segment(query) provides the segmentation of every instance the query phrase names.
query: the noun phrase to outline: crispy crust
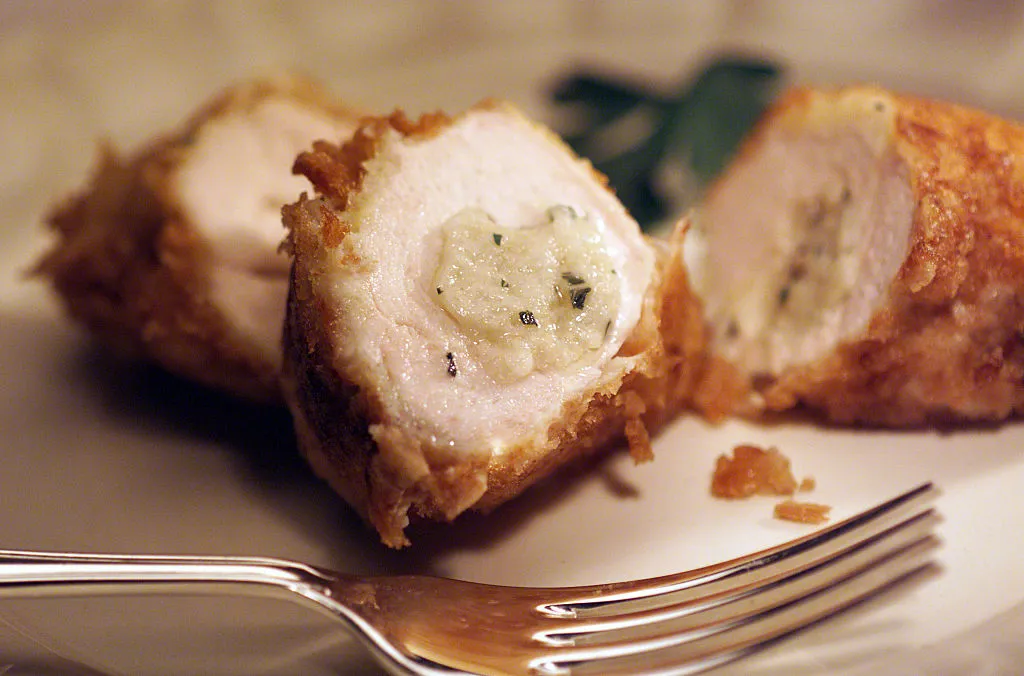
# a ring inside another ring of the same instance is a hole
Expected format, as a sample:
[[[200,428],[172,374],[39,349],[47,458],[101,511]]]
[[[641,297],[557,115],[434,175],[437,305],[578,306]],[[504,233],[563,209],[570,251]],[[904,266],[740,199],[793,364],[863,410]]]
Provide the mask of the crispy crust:
[[[356,113],[327,99],[317,86],[299,77],[258,80],[228,90],[195,114],[172,136],[156,140],[127,159],[120,157],[106,144],[102,145],[96,171],[87,189],[64,202],[47,220],[58,239],[35,267],[34,273],[49,279],[70,316],[84,325],[104,343],[128,357],[152,359],[170,371],[199,382],[256,401],[275,402],[280,400],[278,369],[237,334],[209,297],[209,248],[184,216],[171,180],[199,129],[208,121],[227,112],[248,108],[273,95],[285,95],[345,119],[356,119]]]
[[[863,88],[863,94],[886,98],[896,111],[891,145],[906,165],[915,203],[908,255],[888,289],[887,303],[872,319],[863,334],[839,345],[832,354],[811,364],[790,369],[762,388],[767,410],[783,410],[801,403],[823,411],[834,422],[905,426],[962,420],[999,420],[1024,410],[1024,225],[1024,128],[978,111],[940,102]],[[805,108],[816,98],[848,96],[851,89],[828,93],[797,89],[780,102],[763,125]],[[746,152],[757,147],[755,136]]]
[[[639,323],[619,354],[638,355],[640,364],[619,383],[610,383],[564,404],[562,417],[549,428],[545,440],[538,445],[524,443],[493,458],[466,459],[409,434],[399,421],[389,420],[367,376],[331,359],[331,327],[346,319],[316,300],[304,261],[315,257],[320,247],[333,245],[333,255],[345,258],[345,225],[336,213],[361,186],[364,162],[375,154],[379,139],[389,130],[420,139],[434,134],[452,122],[444,115],[431,115],[411,123],[401,112],[369,122],[343,147],[322,143],[296,160],[296,170],[306,175],[330,204],[320,216],[323,229],[313,239],[303,234],[312,229],[295,227],[311,218],[308,210],[321,203],[303,200],[283,210],[296,256],[286,317],[284,391],[295,418],[302,450],[316,471],[378,530],[384,543],[395,548],[410,544],[403,531],[411,518],[450,521],[467,508],[488,511],[569,462],[600,452],[625,438],[637,461],[651,458],[648,430],[666,420],[689,396],[692,377],[685,361],[700,340],[680,330],[677,342],[663,344],[659,328],[665,306],[693,307],[683,265],[675,254],[662,256]],[[681,322],[688,315],[680,312],[672,320]],[[552,134],[552,142],[564,147]]]
[[[662,409],[665,415],[671,415],[683,408],[692,409],[711,422],[720,422],[730,415],[744,410],[750,394],[750,386],[746,378],[728,363],[710,350],[711,332],[705,321],[703,304],[691,288],[683,254],[686,236],[690,228],[689,218],[685,217],[677,223],[669,240],[664,284],[661,296],[660,331],[665,345],[670,371],[668,382],[671,388],[666,406]]]

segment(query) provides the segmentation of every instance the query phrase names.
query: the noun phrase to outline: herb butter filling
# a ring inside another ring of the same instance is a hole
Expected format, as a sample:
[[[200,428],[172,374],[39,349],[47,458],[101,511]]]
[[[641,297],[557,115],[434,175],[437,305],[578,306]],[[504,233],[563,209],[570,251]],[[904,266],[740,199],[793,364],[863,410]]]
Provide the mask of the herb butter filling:
[[[602,221],[560,204],[547,209],[539,223],[526,228],[511,228],[500,224],[488,213],[476,207],[467,207],[442,224],[443,245],[432,285],[437,292],[430,295],[458,324],[477,350],[476,359],[497,382],[512,382],[535,372],[556,370],[597,355],[617,317],[621,300],[620,280],[605,244]]]
[[[852,196],[850,189],[844,185],[838,195],[822,195],[796,204],[793,218],[796,246],[784,271],[777,297],[776,324],[791,325],[798,331],[810,325],[819,317],[823,308],[832,308],[848,300],[850,289],[856,282],[854,229],[844,222]]]
[[[732,293],[726,306],[732,313],[723,318],[719,312],[713,319],[727,341],[742,337],[767,343],[781,332],[786,335],[803,333],[819,321],[823,313],[847,301],[856,279],[856,230],[849,225],[849,208],[852,197],[851,190],[847,184],[831,185],[829,191],[807,199],[795,201],[791,207],[792,230],[788,232],[784,242],[777,245],[778,257],[782,262],[775,269],[756,277]]]

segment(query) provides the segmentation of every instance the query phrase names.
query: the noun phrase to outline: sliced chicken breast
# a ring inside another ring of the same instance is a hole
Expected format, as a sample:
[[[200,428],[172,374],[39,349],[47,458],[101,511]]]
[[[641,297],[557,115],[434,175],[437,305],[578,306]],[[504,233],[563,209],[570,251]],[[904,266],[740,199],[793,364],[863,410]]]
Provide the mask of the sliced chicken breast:
[[[334,101],[310,81],[289,77],[258,80],[229,88],[193,116],[178,132],[155,141],[125,160],[104,145],[91,185],[57,209],[49,221],[57,239],[36,270],[51,281],[70,315],[121,352],[149,358],[180,375],[256,401],[279,401],[280,337],[287,291],[288,258],[278,251],[284,232],[280,222],[280,207],[296,198],[309,183],[289,171],[296,154],[317,138],[338,138],[355,131],[358,114]]]
[[[504,103],[486,102],[453,119],[433,114],[411,123],[400,113],[368,123],[343,147],[322,143],[298,157],[295,168],[313,182],[319,196],[303,199],[283,210],[294,261],[285,335],[285,392],[295,418],[302,449],[318,472],[371,522],[388,546],[404,546],[410,516],[449,521],[468,508],[488,510],[563,464],[626,438],[636,459],[650,457],[648,429],[685,398],[692,377],[686,357],[700,350],[681,329],[667,345],[658,333],[663,304],[672,302],[686,318],[695,312],[679,257],[651,246],[599,176],[554,136]]]
[[[713,188],[698,215],[698,244],[687,254],[713,333],[714,351],[753,392],[755,406],[777,412],[803,403],[837,422],[903,426],[954,420],[999,420],[1024,409],[1024,153],[1024,130],[1014,124],[974,110],[934,101],[897,95],[871,87],[851,87],[832,91],[792,90],[759,124],[732,166]]]

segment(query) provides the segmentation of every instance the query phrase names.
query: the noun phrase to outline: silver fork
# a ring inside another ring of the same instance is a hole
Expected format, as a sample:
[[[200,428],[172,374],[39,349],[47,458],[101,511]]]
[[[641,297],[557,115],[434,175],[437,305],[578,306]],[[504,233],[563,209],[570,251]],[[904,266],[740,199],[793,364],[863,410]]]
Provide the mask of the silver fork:
[[[927,567],[937,541],[932,532],[939,518],[931,506],[937,491],[930,482],[839,523],[780,546],[698,570],[644,580],[566,588],[522,588],[497,586],[424,576],[356,577],[291,561],[263,558],[102,555],[0,550],[0,594],[23,596],[169,591],[201,584],[216,592],[290,592],[308,604],[337,618],[358,636],[384,667],[393,673],[439,676],[456,673],[531,674],[692,674],[738,659],[835,613]]]

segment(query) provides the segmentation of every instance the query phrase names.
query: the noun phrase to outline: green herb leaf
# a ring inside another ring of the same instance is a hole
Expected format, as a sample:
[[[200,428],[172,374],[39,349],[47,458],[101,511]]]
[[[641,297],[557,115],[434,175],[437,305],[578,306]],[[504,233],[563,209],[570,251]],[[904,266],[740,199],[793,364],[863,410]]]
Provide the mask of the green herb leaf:
[[[778,82],[779,69],[767,62],[727,58],[714,63],[699,76],[688,93],[685,119],[680,121],[671,141],[675,153],[680,149],[688,152],[691,166],[702,183],[708,183],[725,167],[748,132],[775,96]]]
[[[493,240],[495,244],[496,245],[500,246],[504,236],[498,233],[493,233],[492,236]]]
[[[570,74],[552,90],[552,99],[577,113],[577,126],[563,131],[566,141],[580,154],[591,158],[596,168],[606,175],[619,198],[645,230],[667,216],[673,216],[699,197],[702,190],[724,168],[751,127],[774,97],[780,80],[780,69],[771,63],[757,59],[725,56],[711,62],[693,80],[685,82],[674,94],[666,95],[645,85],[587,72]],[[625,150],[608,153],[609,128],[633,115],[652,121],[647,134],[633,140]],[[684,195],[664,194],[662,178],[669,166],[682,166],[691,173],[696,192]]]
[[[649,93],[643,88],[630,83],[612,80],[598,75],[587,73],[576,73],[565,78],[556,85],[552,92],[552,97],[555,102],[562,104],[582,103],[581,112],[588,117],[591,124],[603,124],[616,119],[648,99]],[[596,101],[601,101],[601,106],[590,105]]]

